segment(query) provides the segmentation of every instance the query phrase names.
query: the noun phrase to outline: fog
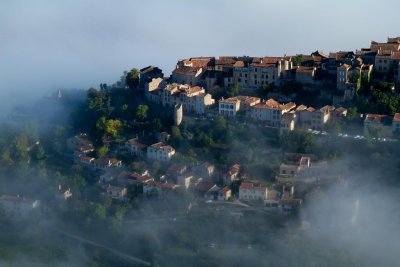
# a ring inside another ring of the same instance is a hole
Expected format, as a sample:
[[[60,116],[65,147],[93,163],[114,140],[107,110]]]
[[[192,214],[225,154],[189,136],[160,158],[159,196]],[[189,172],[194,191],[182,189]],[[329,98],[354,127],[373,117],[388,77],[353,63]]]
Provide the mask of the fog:
[[[261,0],[239,1],[222,0],[197,2],[180,0],[130,1],[32,1],[2,0],[0,4],[0,109],[2,116],[16,105],[29,105],[59,89],[83,89],[117,81],[123,70],[150,65],[160,66],[168,76],[178,59],[195,56],[242,55],[258,56],[309,53],[318,49],[322,51],[352,50],[368,46],[371,40],[383,41],[389,36],[399,36],[397,21],[400,4],[395,0],[388,0],[378,6],[373,0],[335,1],[305,0],[265,1]],[[341,158],[334,166],[338,169],[347,170],[345,182],[321,189],[308,196],[299,215],[299,222],[288,219],[275,230],[274,219],[265,214],[251,214],[238,221],[227,211],[208,208],[203,212],[201,207],[193,207],[194,212],[187,213],[187,200],[171,199],[162,204],[176,209],[176,214],[158,217],[160,212],[150,205],[143,205],[125,218],[130,221],[121,239],[109,244],[109,240],[116,241],[102,229],[78,229],[64,224],[63,218],[49,218],[54,227],[80,235],[87,235],[101,245],[96,253],[87,253],[91,246],[49,231],[44,242],[52,243],[51,235],[66,242],[62,246],[67,254],[56,266],[85,266],[89,254],[101,254],[108,250],[110,257],[122,258],[126,255],[156,262],[160,266],[176,266],[184,261],[179,256],[171,257],[168,247],[178,241],[180,247],[193,249],[193,257],[201,267],[201,259],[215,258],[219,266],[314,266],[314,258],[322,258],[337,264],[353,262],[353,266],[396,266],[400,259],[399,222],[399,188],[387,182],[397,180],[399,173],[399,160],[383,153],[378,158],[360,154],[355,150]],[[66,123],[73,107],[59,105],[56,99],[46,99],[40,110],[33,109],[29,112],[41,121],[40,132],[53,131],[52,125]],[[33,176],[17,182],[10,177],[3,181],[2,192],[23,193],[45,199],[40,190],[43,182]],[[0,267],[19,266],[48,266],[40,259],[33,260],[27,255],[20,255],[14,259],[0,260]],[[241,151],[241,140],[232,140],[233,151]],[[74,99],[76,105],[84,101],[82,93]],[[348,152],[346,145],[338,143],[339,147]],[[128,259],[126,266],[137,266]],[[183,236],[175,237],[176,228]],[[178,219],[172,222],[169,216],[173,216]],[[365,162],[372,162],[367,169]],[[215,242],[216,248],[208,247]],[[337,257],[340,252],[344,259]]]

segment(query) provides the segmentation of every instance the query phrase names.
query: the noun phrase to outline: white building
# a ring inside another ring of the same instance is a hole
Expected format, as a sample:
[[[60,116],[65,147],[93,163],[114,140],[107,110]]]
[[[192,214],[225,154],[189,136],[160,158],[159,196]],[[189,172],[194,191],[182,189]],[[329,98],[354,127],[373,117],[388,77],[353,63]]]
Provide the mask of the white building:
[[[172,146],[159,142],[147,147],[147,158],[149,159],[163,161],[169,161],[174,154],[175,154],[175,150]]]
[[[252,107],[261,102],[261,99],[256,97],[244,96],[235,96],[237,97],[233,97],[225,99],[221,99],[219,102],[219,114],[225,116],[230,117],[234,117],[239,110],[248,111]]]
[[[256,121],[260,121],[265,122],[269,125],[275,127],[279,127],[281,122],[281,118],[284,113],[288,112],[296,106],[292,101],[286,104],[281,104],[273,99],[270,99],[262,103],[256,105],[251,108],[250,113],[251,118]]]
[[[139,142],[138,138],[134,138],[125,142],[125,148],[129,151],[131,155],[140,156],[144,156],[146,152],[147,145],[143,144],[140,142]]]
[[[256,186],[252,183],[242,183],[239,189],[239,199],[241,200],[245,200],[249,201],[253,200],[261,200],[265,201],[267,198],[267,187],[261,186]]]
[[[146,88],[145,94],[148,99],[153,102],[162,104],[162,106],[167,107],[174,107],[179,104],[181,104],[186,112],[192,112],[198,114],[204,114],[207,108],[215,103],[215,101],[210,94],[206,93],[204,88],[197,86],[193,86],[186,84],[179,84],[175,83],[169,84],[164,83],[160,80],[156,79],[150,82]]]
[[[123,201],[126,200],[127,196],[127,189],[126,187],[122,187],[112,186],[110,185],[106,188],[107,196],[113,199],[119,200]]]

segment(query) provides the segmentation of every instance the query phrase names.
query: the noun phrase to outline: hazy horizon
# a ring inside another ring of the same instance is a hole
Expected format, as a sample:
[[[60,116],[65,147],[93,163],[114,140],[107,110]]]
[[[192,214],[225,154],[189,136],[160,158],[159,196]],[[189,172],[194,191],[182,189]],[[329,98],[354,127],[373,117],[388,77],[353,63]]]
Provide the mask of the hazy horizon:
[[[166,75],[170,74],[178,59],[188,57],[229,55],[270,56],[302,53],[309,54],[316,50],[326,52],[342,50],[352,50],[369,46],[371,40],[385,41],[387,37],[400,35],[395,23],[399,3],[393,0],[387,0],[385,5],[377,5],[371,0],[340,1],[322,3],[317,0],[309,0],[294,2],[289,0],[277,1],[264,1],[258,0],[233,2],[225,0],[220,0],[209,2],[190,2],[181,0],[141,2],[135,1],[92,1],[94,0],[60,2],[50,1],[5,1],[1,3],[0,16],[0,36],[3,41],[0,51],[2,59],[0,65],[0,94],[2,98],[29,95],[33,92],[43,92],[60,88],[84,88],[95,87],[104,82],[110,84],[118,80],[123,71],[134,67],[141,68],[151,64],[161,67]]]

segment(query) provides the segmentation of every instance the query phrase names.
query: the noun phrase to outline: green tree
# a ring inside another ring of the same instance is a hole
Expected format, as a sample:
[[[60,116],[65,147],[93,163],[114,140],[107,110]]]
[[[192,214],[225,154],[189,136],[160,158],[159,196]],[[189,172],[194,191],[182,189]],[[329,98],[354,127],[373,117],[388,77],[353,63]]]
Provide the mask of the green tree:
[[[236,96],[240,94],[241,89],[239,84],[234,84],[228,88],[227,91],[227,95],[230,97]]]
[[[146,118],[147,120],[149,108],[147,105],[142,104],[138,106],[136,110],[136,116],[139,120],[144,121]]]
[[[32,155],[33,159],[38,160],[43,160],[45,158],[46,154],[44,149],[43,146],[39,145],[35,146],[32,150]]]
[[[122,130],[122,123],[120,120],[116,119],[109,119],[111,120],[107,120],[105,126],[105,133],[109,136],[113,138],[115,138],[119,136]]]
[[[266,84],[262,85],[261,85],[259,89],[259,92],[260,96],[265,96],[269,93],[270,89],[270,87]]]
[[[302,61],[302,56],[301,54],[297,54],[297,55],[293,57],[293,62],[295,66],[300,66]]]
[[[128,88],[133,89],[137,89],[139,85],[139,77],[140,73],[138,69],[134,68],[128,73],[128,74],[126,78],[126,83],[128,87]]]
[[[126,113],[128,109],[129,108],[127,104],[123,104],[121,107],[121,111],[124,113]]]
[[[108,151],[109,151],[107,147],[103,146],[98,149],[97,150],[97,155],[98,157],[102,157],[106,155],[107,155]]]

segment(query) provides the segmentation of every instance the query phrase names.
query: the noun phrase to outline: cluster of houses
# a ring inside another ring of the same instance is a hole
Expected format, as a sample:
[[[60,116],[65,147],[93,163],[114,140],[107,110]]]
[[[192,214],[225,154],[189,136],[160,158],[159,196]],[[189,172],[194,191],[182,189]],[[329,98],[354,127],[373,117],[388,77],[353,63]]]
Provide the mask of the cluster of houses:
[[[369,48],[363,48],[355,51],[341,51],[325,54],[319,51],[315,51],[309,55],[301,54],[294,56],[270,57],[229,56],[219,57],[197,57],[179,60],[170,78],[170,82],[192,86],[202,86],[207,90],[211,90],[215,84],[227,88],[235,84],[246,90],[257,90],[263,85],[279,85],[286,80],[293,80],[308,86],[319,85],[324,81],[336,81],[337,88],[344,98],[352,97],[357,81],[352,78],[362,76],[369,78],[372,70],[384,74],[392,71],[395,82],[400,83],[399,67],[400,57],[400,37],[390,38],[385,42],[381,43],[372,41]],[[162,71],[156,67],[150,66],[140,70],[140,75],[143,79],[143,86],[154,78],[163,78]]]
[[[327,105],[318,109],[301,105],[297,106],[292,101],[285,104],[279,102],[273,99],[269,99],[265,101],[257,97],[241,96],[237,96],[226,99],[221,99],[219,102],[218,111],[220,115],[231,117],[235,117],[239,111],[243,111],[243,115],[254,120],[252,121],[262,122],[269,126],[279,128],[283,130],[294,130],[297,126],[310,128],[319,130],[323,129],[325,124],[331,119],[339,117],[345,117],[347,114],[347,109],[341,107],[337,108]]]
[[[301,200],[294,198],[294,180],[285,181],[285,185],[278,191],[256,183],[246,182],[247,177],[239,164],[234,164],[221,171],[217,171],[213,164],[206,162],[199,164],[180,164],[170,161],[171,157],[175,151],[172,147],[162,142],[151,145],[147,145],[139,141],[137,137],[129,140],[119,145],[117,149],[124,149],[134,156],[144,159],[163,162],[167,170],[165,174],[156,179],[146,170],[142,172],[131,172],[121,168],[122,164],[104,164],[102,168],[86,163],[83,159],[87,153],[93,152],[94,148],[87,134],[78,134],[67,141],[69,147],[79,156],[75,158],[75,163],[80,164],[94,171],[98,176],[98,186],[100,194],[119,201],[128,201],[132,196],[129,189],[133,187],[141,194],[145,197],[162,196],[175,193],[179,190],[190,190],[199,196],[211,201],[227,201],[233,198],[252,203],[256,202],[264,206],[277,208],[285,214],[291,213],[292,208],[300,204]],[[64,200],[73,195],[70,190],[62,190],[60,185],[58,197]],[[240,185],[237,191],[233,192],[233,184]],[[293,192],[288,195],[287,190]],[[108,158],[104,156],[103,161]]]
[[[160,104],[164,107],[173,107],[177,105],[181,105],[185,111],[197,114],[204,114],[207,108],[215,103],[215,101],[210,94],[206,92],[204,88],[199,86],[194,86],[187,84],[182,84],[174,83],[168,84],[163,78],[157,78],[146,84],[145,89],[145,95],[148,100],[155,103]]]
[[[384,136],[388,136],[392,135],[399,136],[400,132],[400,113],[396,113],[393,117],[391,116],[379,114],[367,114],[365,115],[364,124],[364,130],[367,131],[371,130],[371,129],[380,131],[380,135]]]

